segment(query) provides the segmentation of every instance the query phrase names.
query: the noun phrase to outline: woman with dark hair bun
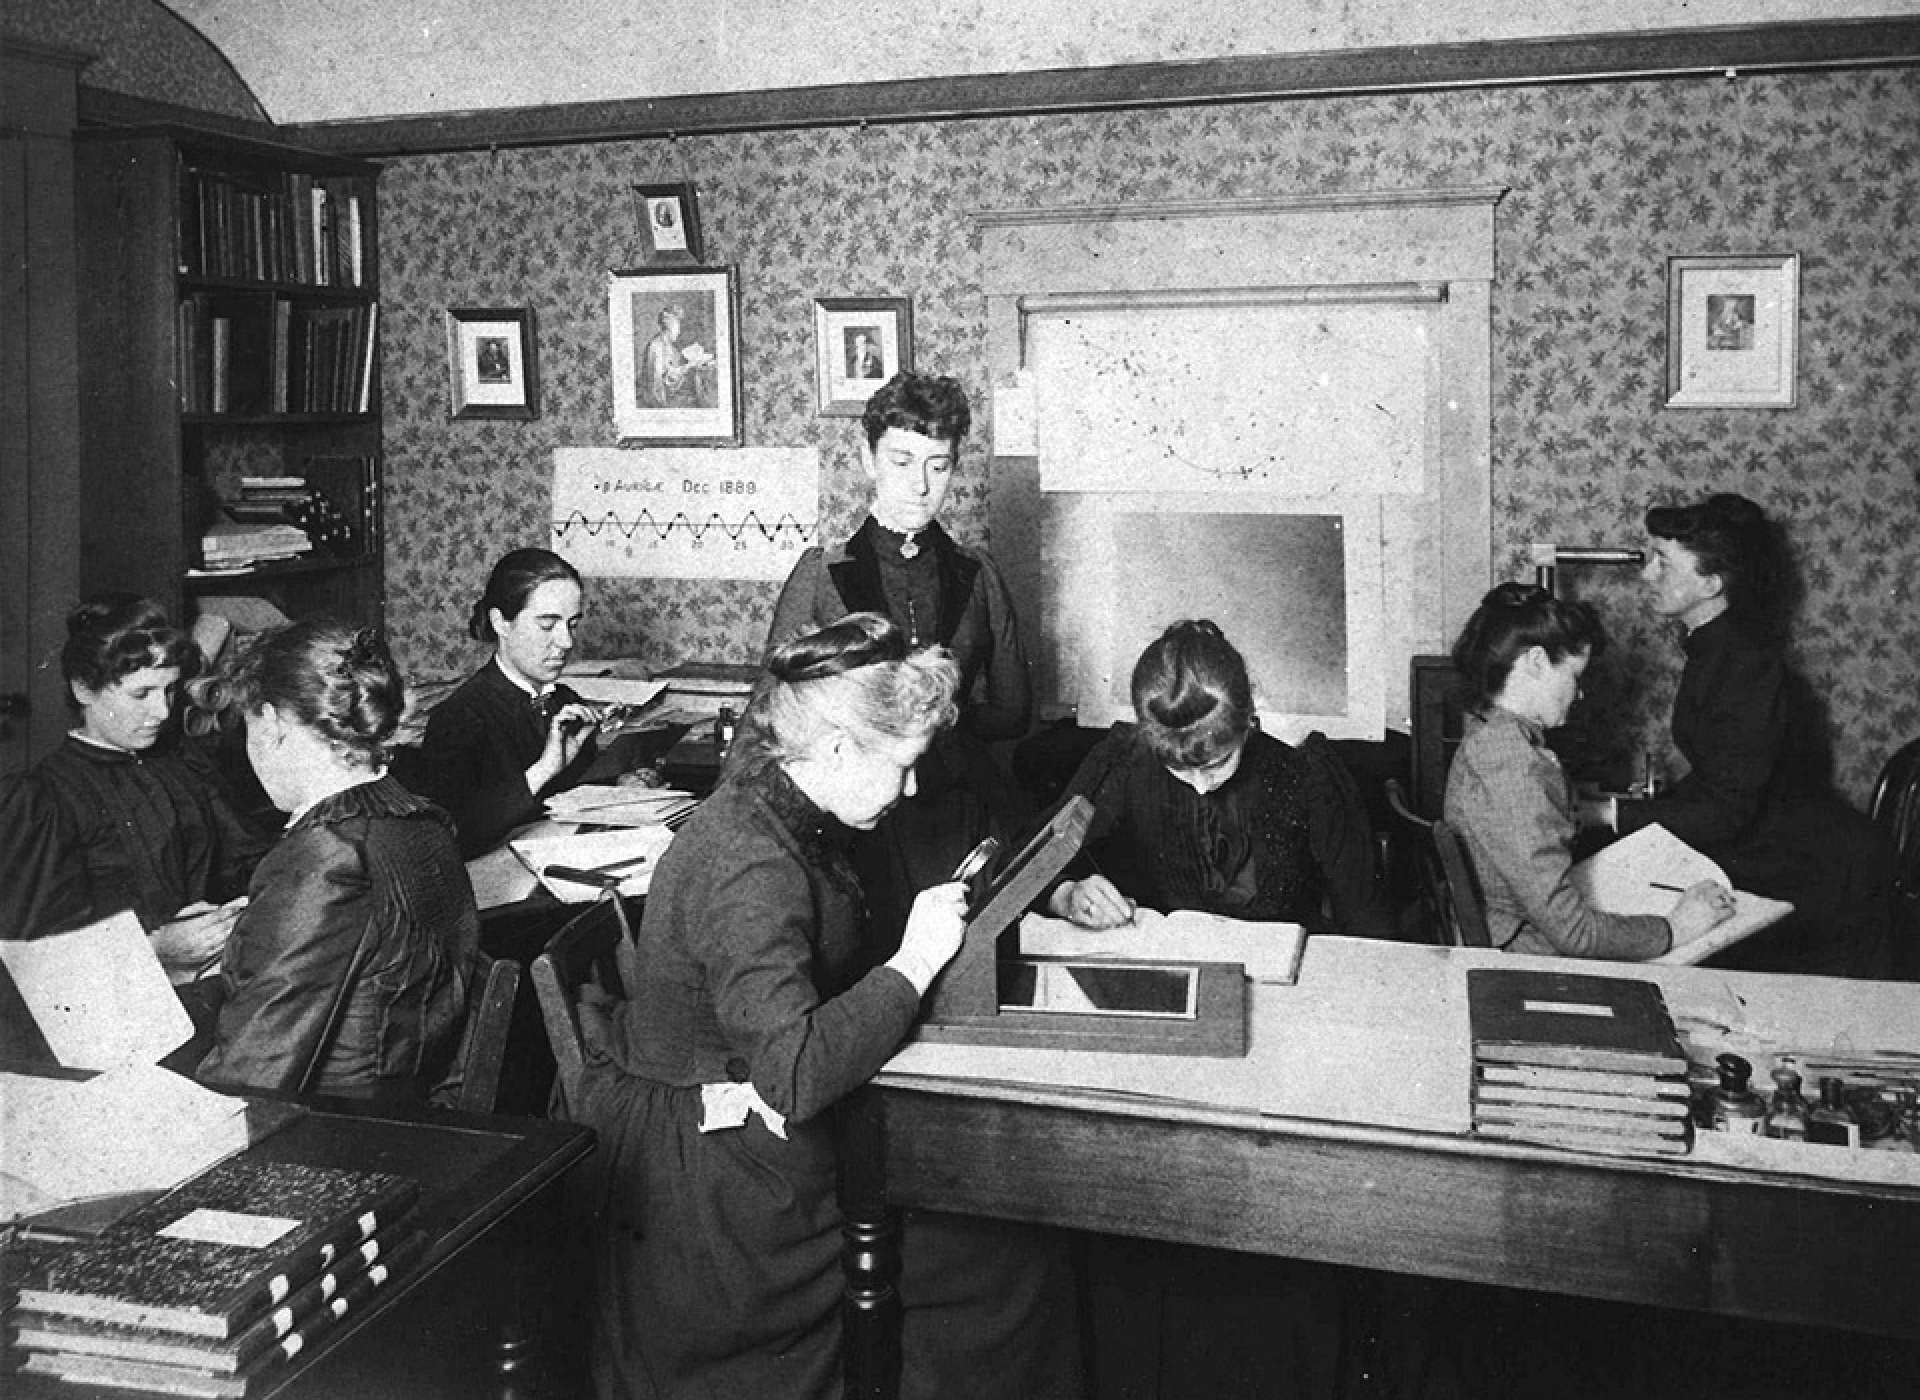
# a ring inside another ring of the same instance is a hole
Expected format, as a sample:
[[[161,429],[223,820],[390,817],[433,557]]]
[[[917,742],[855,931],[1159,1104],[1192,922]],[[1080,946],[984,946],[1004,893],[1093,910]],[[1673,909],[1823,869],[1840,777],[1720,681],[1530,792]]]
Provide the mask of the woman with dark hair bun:
[[[1331,903],[1333,930],[1358,936],[1395,937],[1395,923],[1375,875],[1371,835],[1358,792],[1336,755],[1314,739],[1296,748],[1260,731],[1246,663],[1213,621],[1177,622],[1144,650],[1131,674],[1136,724],[1121,723],[1087,755],[1065,792],[1089,797],[1096,809],[1082,859],[1048,897],[1049,912],[1087,928],[1107,928],[1128,921],[1138,903],[1164,911],[1193,908],[1237,918],[1329,927],[1323,904]]]
[[[1538,586],[1506,582],[1488,593],[1463,630],[1452,652],[1472,719],[1448,773],[1445,819],[1459,831],[1479,875],[1493,945],[1521,953],[1630,960],[1651,958],[1719,923],[1732,911],[1731,891],[1705,881],[1683,893],[1667,916],[1610,914],[1590,906],[1569,879],[1576,822],[1572,788],[1544,736],[1564,721],[1579,692],[1580,676],[1606,643],[1598,618],[1585,603],[1560,600]]]
[[[212,1048],[197,1073],[211,1084],[421,1103],[450,1073],[464,1019],[478,940],[478,914],[448,817],[386,775],[386,744],[397,727],[404,701],[402,680],[378,633],[325,619],[305,619],[259,636],[235,659],[226,683],[227,701],[245,715],[247,756],[273,804],[290,814],[286,832],[254,872],[248,907],[234,929],[223,968],[224,994]]]
[[[131,909],[149,933],[154,949],[191,1011],[203,1010],[189,987],[212,973],[235,920],[248,874],[272,838],[250,827],[235,808],[210,759],[182,737],[175,710],[180,690],[200,669],[200,654],[187,634],[171,626],[159,605],[131,594],[90,598],[71,611],[60,663],[79,721],[60,746],[26,773],[6,780],[0,799],[0,938],[34,938]]]
[[[469,619],[469,634],[492,648],[492,659],[436,706],[428,718],[416,773],[407,773],[412,786],[452,815],[464,857],[473,857],[499,845],[513,829],[542,816],[544,798],[580,784],[597,754],[597,712],[559,679],[575,645],[575,633],[583,618],[582,578],[569,562],[548,550],[529,548],[512,551],[496,562]]]
[[[1671,718],[1672,740],[1689,771],[1656,798],[1618,802],[1607,823],[1624,833],[1656,821],[1719,863],[1738,887],[1794,903],[1796,915],[1717,959],[1723,965],[1865,977],[1887,976],[1892,966],[1892,859],[1875,824],[1832,793],[1812,698],[1786,664],[1781,643],[1792,592],[1792,562],[1778,526],[1752,500],[1720,493],[1698,504],[1652,508],[1645,517],[1652,544],[1642,575],[1652,612],[1683,628],[1685,660]]]

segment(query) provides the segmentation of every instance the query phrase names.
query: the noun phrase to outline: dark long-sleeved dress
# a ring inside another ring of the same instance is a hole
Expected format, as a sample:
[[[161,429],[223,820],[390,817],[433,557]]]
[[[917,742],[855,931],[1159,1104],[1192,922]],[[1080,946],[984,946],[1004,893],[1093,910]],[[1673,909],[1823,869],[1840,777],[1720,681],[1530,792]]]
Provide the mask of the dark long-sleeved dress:
[[[834,1105],[877,1072],[904,1039],[918,1009],[918,994],[901,973],[869,964],[861,949],[861,893],[843,848],[844,834],[775,767],[730,777],[678,834],[653,878],[628,980],[629,999],[593,1042],[576,1116],[600,1135],[584,1183],[595,1211],[596,1379],[603,1397],[826,1397],[840,1394],[842,1272]],[[970,1312],[932,1369],[953,1394],[1039,1396],[1061,1391],[1033,1380],[1022,1347],[1049,1348],[1072,1328],[1026,1307],[1048,1282],[1017,1271],[1002,1278],[985,1317]],[[717,1131],[700,1132],[707,1096],[750,1089],[775,1119],[743,1107]],[[905,1394],[941,1393],[914,1379],[927,1365],[908,1323]],[[912,1314],[916,1248],[909,1234],[902,1293]],[[984,1373],[954,1358],[968,1354],[988,1358]]]
[[[1671,945],[1671,928],[1663,917],[1607,913],[1591,906],[1570,881],[1575,826],[1570,785],[1540,726],[1496,707],[1483,718],[1472,719],[1449,770],[1445,800],[1445,819],[1459,831],[1479,876],[1492,944],[1516,953],[1638,960],[1661,956]]]
[[[598,753],[593,739],[538,794],[528,790],[525,772],[539,757],[546,743],[548,722],[529,694],[506,675],[496,659],[490,661],[433,708],[417,759],[407,776],[409,785],[450,814],[458,832],[461,855],[470,858],[497,847],[513,829],[542,816],[544,798],[579,784]],[[555,703],[571,703],[580,697],[565,685],[554,687]]]
[[[1620,803],[1618,826],[1622,834],[1657,821],[1720,864],[1737,887],[1795,903],[1795,916],[1716,959],[1716,963],[1832,975],[1885,976],[1889,969],[1892,930],[1891,857],[1874,823],[1827,790],[1817,758],[1810,715],[1778,647],[1724,614],[1687,634],[1686,657],[1671,719],[1672,738],[1690,771],[1656,799]]]
[[[232,805],[212,764],[192,745],[170,738],[138,754],[104,746],[71,735],[29,771],[5,780],[0,795],[0,937],[28,938],[69,929],[130,908],[149,931],[174,919],[182,908],[197,901],[223,902],[245,891],[247,875],[271,842],[271,835],[250,827]]]
[[[1096,808],[1081,861],[1069,867],[1070,874],[1102,873],[1135,902],[1158,910],[1197,909],[1246,920],[1292,922],[1325,930],[1323,899],[1331,901],[1334,930],[1358,936],[1396,937],[1393,915],[1377,879],[1371,835],[1364,808],[1336,757],[1311,741],[1297,749],[1257,730],[1250,734],[1235,776],[1213,792],[1202,796],[1170,773],[1131,724],[1121,723],[1089,753],[1066,788],[1066,796],[1085,795]]]
[[[197,1074],[208,1083],[321,1093],[402,1102],[423,1102],[451,1069],[465,1017],[480,927],[471,889],[447,815],[385,776],[326,797],[296,819],[254,872],[248,904],[230,938],[214,1045]],[[349,984],[330,1041],[327,1024],[343,981]]]
[[[936,522],[917,534],[913,558],[901,554],[905,538],[870,518],[841,548],[808,550],[796,564],[776,604],[768,639],[769,648],[861,610],[890,616],[916,644],[938,643],[950,649],[961,671],[959,724],[938,736],[916,770],[918,793],[894,807],[876,831],[856,842],[854,857],[869,896],[877,950],[895,947],[912,899],[920,889],[947,879],[961,858],[982,837],[991,833],[1009,841],[1028,820],[1027,806],[986,745],[1023,735],[1032,716],[1030,675],[1013,602],[996,564],[986,552],[956,543]]]

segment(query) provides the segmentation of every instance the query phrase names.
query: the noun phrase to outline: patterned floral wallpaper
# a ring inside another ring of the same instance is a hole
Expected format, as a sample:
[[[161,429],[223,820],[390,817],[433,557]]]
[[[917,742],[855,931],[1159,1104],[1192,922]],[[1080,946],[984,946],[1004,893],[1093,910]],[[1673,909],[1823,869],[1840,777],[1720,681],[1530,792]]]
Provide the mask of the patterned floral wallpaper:
[[[408,158],[392,161],[382,186],[391,622],[402,660],[417,672],[454,673],[478,661],[462,624],[490,561],[507,547],[545,541],[551,448],[612,442],[604,276],[634,259],[629,185],[682,179],[697,183],[710,261],[739,266],[747,443],[819,446],[826,463],[825,524],[836,535],[856,522],[863,500],[851,421],[815,417],[811,378],[812,298],[825,295],[911,295],[919,366],[984,382],[984,318],[971,209],[1501,183],[1493,299],[1493,499],[1496,571],[1522,577],[1530,541],[1637,545],[1647,504],[1726,488],[1747,493],[1788,520],[1809,584],[1796,635],[1800,662],[1830,705],[1843,788],[1862,800],[1884,755],[1920,730],[1920,625],[1913,610],[1920,427],[1920,254],[1911,232],[1920,199],[1920,71],[1885,69],[1858,73],[1549,87],[824,129]],[[1798,251],[1802,259],[1800,407],[1791,411],[1664,410],[1665,260],[1669,254]],[[662,581],[594,582],[587,651],[746,660],[758,653],[775,588],[767,584]],[[1616,644],[1596,675],[1588,717],[1598,750],[1620,757],[1661,742],[1678,653],[1623,580],[1591,569],[1566,581],[1602,606]],[[538,315],[544,413],[532,423],[450,422],[441,313],[450,305],[531,306]],[[985,526],[985,443],[973,444],[947,513],[958,535],[979,539]]]
[[[96,56],[80,74],[84,85],[227,116],[264,122],[265,112],[227,59],[196,30],[154,0],[8,0],[0,15],[0,30],[9,36]]]

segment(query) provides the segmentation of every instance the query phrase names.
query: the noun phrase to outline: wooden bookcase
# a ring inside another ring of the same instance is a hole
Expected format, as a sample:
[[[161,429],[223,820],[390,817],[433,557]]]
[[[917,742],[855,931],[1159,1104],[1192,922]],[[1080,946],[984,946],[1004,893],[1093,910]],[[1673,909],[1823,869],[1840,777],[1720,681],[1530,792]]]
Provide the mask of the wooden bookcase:
[[[376,184],[380,167],[284,145],[176,128],[84,132],[75,142],[81,404],[81,590],[128,589],[153,597],[186,623],[215,595],[250,595],[270,601],[291,617],[325,610],[368,625],[382,621],[384,590]],[[209,525],[227,520],[244,478],[304,478],[315,499],[297,510],[314,541],[310,554],[210,571],[201,544]]]

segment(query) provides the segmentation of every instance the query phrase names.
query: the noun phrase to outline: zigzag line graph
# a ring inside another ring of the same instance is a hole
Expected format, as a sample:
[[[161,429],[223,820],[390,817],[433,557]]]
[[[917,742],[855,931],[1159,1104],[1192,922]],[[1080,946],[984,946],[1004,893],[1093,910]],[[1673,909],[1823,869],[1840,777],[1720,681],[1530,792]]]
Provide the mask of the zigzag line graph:
[[[768,544],[806,544],[815,541],[818,522],[806,523],[785,511],[769,524],[751,509],[737,520],[728,520],[714,512],[702,521],[680,511],[663,520],[643,508],[636,517],[626,518],[610,511],[595,519],[578,510],[552,522],[554,538],[564,542],[574,530],[593,540],[612,533],[631,541],[645,532],[657,543],[668,544],[677,534],[698,543],[716,532],[734,544],[753,537]]]

